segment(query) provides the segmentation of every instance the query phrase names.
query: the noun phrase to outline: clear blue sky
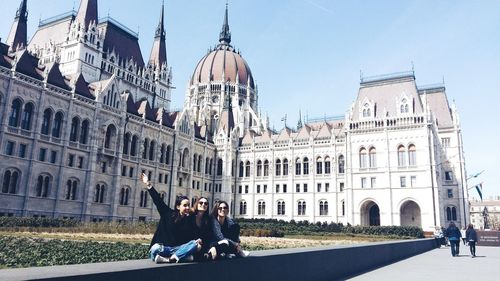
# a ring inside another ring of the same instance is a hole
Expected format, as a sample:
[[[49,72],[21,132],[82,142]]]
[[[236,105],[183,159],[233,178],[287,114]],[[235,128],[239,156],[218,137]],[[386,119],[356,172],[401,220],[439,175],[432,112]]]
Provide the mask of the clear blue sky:
[[[299,109],[311,118],[333,115],[343,115],[355,99],[358,91],[360,71],[366,76],[411,70],[413,62],[418,85],[445,82],[449,100],[456,102],[460,115],[465,148],[466,166],[469,175],[485,170],[478,178],[468,181],[471,186],[484,180],[484,195],[500,195],[500,180],[496,175],[500,170],[500,113],[500,0],[464,0],[363,1],[359,0],[332,1],[327,0],[235,0],[229,2],[229,19],[233,45],[241,50],[251,69],[259,87],[259,106],[264,114],[268,113],[271,121],[278,130],[282,127],[281,117],[288,114],[288,125],[296,125]],[[216,45],[223,18],[226,0],[166,0],[166,19],[168,59],[174,75],[173,108],[182,108],[186,84],[199,59],[205,55],[209,47]],[[100,0],[99,16],[109,15],[134,30],[139,30],[142,51],[145,58],[149,56],[153,35],[160,14],[161,0],[134,1],[130,0]],[[80,0],[29,0],[29,37],[33,34],[39,20],[78,8]],[[20,0],[3,0],[0,12],[0,37],[6,38]],[[472,189],[471,195],[478,196]]]

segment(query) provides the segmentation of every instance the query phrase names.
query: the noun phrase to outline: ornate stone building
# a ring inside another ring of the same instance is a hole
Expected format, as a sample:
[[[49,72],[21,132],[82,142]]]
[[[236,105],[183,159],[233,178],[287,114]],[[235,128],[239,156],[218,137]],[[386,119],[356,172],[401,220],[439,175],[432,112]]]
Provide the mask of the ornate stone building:
[[[98,18],[97,0],[81,0],[79,10],[43,21],[29,43],[26,38],[27,6],[22,0],[6,43],[0,43],[0,187],[0,215],[62,217],[89,220],[147,220],[159,217],[146,193],[137,182],[140,171],[148,173],[166,201],[172,203],[177,195],[186,195],[194,199],[200,196],[229,201],[234,217],[306,220],[313,222],[337,222],[367,225],[418,225],[426,229],[452,221],[463,224],[468,216],[466,191],[463,187],[465,172],[459,117],[455,107],[448,104],[444,86],[418,87],[413,72],[362,79],[357,99],[342,118],[310,120],[294,129],[286,127],[279,132],[269,129],[269,123],[258,112],[258,89],[248,64],[231,44],[227,7],[217,47],[209,51],[195,67],[187,88],[184,110],[176,112],[170,111],[172,71],[167,62],[163,8],[161,13],[149,60],[144,62],[136,33],[110,18]]]

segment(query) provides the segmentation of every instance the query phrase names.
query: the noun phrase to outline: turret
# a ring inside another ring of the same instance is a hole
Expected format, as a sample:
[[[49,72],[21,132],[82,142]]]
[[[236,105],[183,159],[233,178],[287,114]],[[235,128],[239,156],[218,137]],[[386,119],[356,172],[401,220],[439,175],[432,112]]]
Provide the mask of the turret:
[[[10,51],[15,51],[19,49],[25,48],[27,44],[27,21],[28,17],[27,6],[27,0],[22,0],[18,9],[16,13],[15,19],[8,37],[6,42],[10,47]]]

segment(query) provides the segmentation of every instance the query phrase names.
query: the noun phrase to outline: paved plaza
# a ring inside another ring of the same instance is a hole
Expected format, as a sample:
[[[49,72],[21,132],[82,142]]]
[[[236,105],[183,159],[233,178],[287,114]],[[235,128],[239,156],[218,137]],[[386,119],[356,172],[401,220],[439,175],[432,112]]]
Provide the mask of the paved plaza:
[[[346,280],[358,281],[371,280],[369,281],[380,280],[402,280],[406,281],[419,280],[434,280],[438,281],[447,280],[459,281],[466,280],[479,280],[483,281],[496,280],[500,280],[500,247],[482,247],[478,246],[476,249],[477,258],[471,258],[468,247],[462,244],[460,248],[460,255],[457,257],[451,257],[451,251],[449,247],[436,249],[401,261],[354,277]]]

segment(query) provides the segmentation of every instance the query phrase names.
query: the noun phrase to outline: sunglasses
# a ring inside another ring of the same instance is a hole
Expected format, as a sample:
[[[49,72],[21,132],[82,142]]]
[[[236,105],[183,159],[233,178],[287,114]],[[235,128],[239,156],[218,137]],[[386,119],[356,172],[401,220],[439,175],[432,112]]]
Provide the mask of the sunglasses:
[[[227,205],[226,207],[218,207],[218,210],[228,210],[228,209]]]
[[[208,206],[209,203],[206,201],[201,201],[200,200],[199,205],[203,205]]]

